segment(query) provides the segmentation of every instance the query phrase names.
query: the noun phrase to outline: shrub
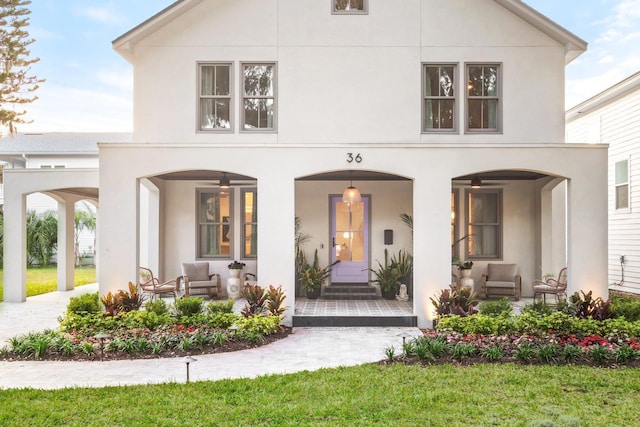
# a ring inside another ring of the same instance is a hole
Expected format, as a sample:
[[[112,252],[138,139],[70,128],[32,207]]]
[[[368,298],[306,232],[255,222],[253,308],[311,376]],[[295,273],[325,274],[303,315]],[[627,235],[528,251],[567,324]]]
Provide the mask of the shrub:
[[[438,317],[450,315],[467,316],[477,313],[475,307],[479,302],[476,294],[467,288],[461,287],[453,287],[450,289],[442,289],[437,297],[437,299],[431,298],[430,299],[434,306]]]
[[[261,335],[269,335],[275,333],[279,330],[280,320],[278,316],[254,316],[250,317],[242,317],[237,320],[235,324],[240,328],[240,332],[250,333],[257,333]]]
[[[498,316],[504,314],[512,314],[513,310],[512,306],[508,298],[505,297],[498,300],[486,301],[480,304],[479,310],[481,314],[492,316]]]
[[[585,293],[581,291],[582,296],[576,292],[569,299],[569,303],[576,307],[576,315],[581,319],[592,318],[598,320],[604,320],[611,317],[610,300],[603,301],[601,297],[593,298],[592,291]]]
[[[531,312],[540,313],[538,314],[548,315],[558,310],[552,306],[547,304],[543,301],[534,301],[534,303],[525,305],[522,311],[524,313]]]
[[[178,316],[184,316],[189,317],[199,313],[202,311],[203,299],[199,297],[187,297],[176,300],[175,306]]]
[[[261,314],[265,311],[265,306],[267,299],[267,294],[263,288],[256,284],[257,285],[248,285],[241,291],[241,296],[247,300],[247,303],[240,313],[245,317],[250,317]]]
[[[278,316],[282,320],[284,313],[286,309],[284,306],[285,296],[281,286],[275,287],[271,284],[266,291],[266,295],[265,308],[269,315],[274,316]]]
[[[165,301],[159,299],[155,301],[151,300],[146,302],[145,306],[145,310],[148,312],[154,313],[157,315],[161,316],[169,313],[169,308]]]
[[[614,318],[624,317],[625,320],[631,321],[635,321],[640,320],[640,300],[630,297],[617,297],[615,296],[611,298],[611,313]]]
[[[232,313],[233,311],[234,300],[232,298],[228,298],[226,302],[218,301],[211,301],[207,306],[207,311],[209,314],[224,313]]]
[[[80,315],[84,314],[99,313],[101,308],[100,307],[99,296],[98,291],[94,293],[84,294],[80,296],[76,297],[72,297],[67,307],[67,313],[79,314]]]

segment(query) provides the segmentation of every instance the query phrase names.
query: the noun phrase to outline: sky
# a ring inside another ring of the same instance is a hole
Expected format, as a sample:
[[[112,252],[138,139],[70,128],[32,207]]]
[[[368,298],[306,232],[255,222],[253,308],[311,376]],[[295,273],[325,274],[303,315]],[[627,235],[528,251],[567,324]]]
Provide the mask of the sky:
[[[171,4],[174,0],[32,0],[29,33],[37,41],[30,46],[31,56],[40,58],[39,62],[32,66],[32,74],[46,79],[37,92],[39,99],[26,107],[28,112],[26,118],[34,123],[19,125],[19,132],[132,132],[132,66],[111,48],[111,42],[118,37]],[[566,67],[566,107],[570,108],[628,77],[640,70],[640,0],[524,0],[527,4],[589,43],[589,50]]]

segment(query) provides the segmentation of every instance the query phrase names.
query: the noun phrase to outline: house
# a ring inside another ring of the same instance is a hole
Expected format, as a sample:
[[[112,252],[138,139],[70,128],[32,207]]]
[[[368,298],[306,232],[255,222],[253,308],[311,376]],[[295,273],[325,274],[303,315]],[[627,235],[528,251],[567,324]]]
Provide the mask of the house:
[[[640,71],[567,111],[566,116],[567,123],[566,128],[568,142],[582,141],[592,143],[601,143],[609,145],[608,176],[608,198],[607,205],[609,214],[608,227],[609,238],[608,255],[608,274],[610,289],[623,292],[640,293],[640,248],[637,243],[640,199],[640,189],[634,183],[640,171],[638,164],[640,133]]]
[[[100,220],[98,230],[100,292],[116,291],[135,278],[138,265],[150,265],[162,279],[180,275],[180,263],[203,259],[226,280],[228,263],[241,259],[262,285],[282,285],[288,298],[287,324],[295,323],[294,302],[305,295],[296,285],[294,266],[296,217],[311,240],[303,247],[309,256],[317,249],[323,266],[339,258],[330,283],[366,283],[377,261],[404,248],[414,255],[411,303],[418,326],[430,326],[434,313],[429,298],[451,282],[451,256],[474,261],[472,276],[477,287],[489,263],[516,263],[522,278],[524,296],[532,296],[531,282],[550,270],[569,266],[569,290],[590,289],[597,295],[606,295],[606,176],[607,146],[565,143],[564,110],[564,66],[585,51],[588,44],[518,0],[318,0],[311,2],[292,0],[180,0],[113,41],[113,48],[132,64],[134,71],[134,129],[132,142],[99,143]],[[345,187],[356,187],[363,198],[358,204],[342,201]],[[413,215],[413,233],[400,219],[401,214]],[[4,292],[19,301],[20,291]]]
[[[102,140],[117,141],[130,141],[130,134],[122,133],[74,133],[54,132],[52,133],[27,133],[0,137],[0,165],[5,169],[70,169],[87,168],[98,169],[98,151],[97,142]],[[55,195],[51,196],[38,192],[27,195],[26,203],[27,209],[39,213],[50,211],[57,211],[58,205]],[[78,236],[78,246],[79,253],[93,253],[95,246],[95,232],[83,229]],[[95,213],[95,207],[90,203],[80,203],[75,206],[76,210],[90,210]],[[4,205],[4,187],[0,176],[0,206]]]

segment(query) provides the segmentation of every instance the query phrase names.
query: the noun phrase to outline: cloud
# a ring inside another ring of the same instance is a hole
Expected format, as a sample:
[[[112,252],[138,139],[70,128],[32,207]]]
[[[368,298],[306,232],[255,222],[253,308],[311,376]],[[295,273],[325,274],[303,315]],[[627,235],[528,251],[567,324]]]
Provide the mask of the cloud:
[[[85,17],[97,22],[110,25],[120,25],[127,21],[127,17],[109,8],[101,7],[87,7],[76,10],[78,14]]]
[[[120,70],[118,71],[101,71],[97,73],[97,78],[99,82],[105,85],[133,93],[133,79],[131,70]]]

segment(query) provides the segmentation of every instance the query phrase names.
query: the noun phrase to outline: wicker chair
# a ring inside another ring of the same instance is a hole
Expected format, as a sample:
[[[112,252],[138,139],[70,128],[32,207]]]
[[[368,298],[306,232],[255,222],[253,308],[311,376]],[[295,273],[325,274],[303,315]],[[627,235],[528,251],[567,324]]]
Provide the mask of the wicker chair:
[[[557,279],[551,278],[546,279],[545,281],[537,280],[533,282],[534,297],[534,301],[542,295],[543,300],[546,304],[546,294],[554,294],[556,301],[556,305],[561,299],[561,297],[566,300],[567,296],[566,292],[567,286],[567,268],[562,268]]]
[[[173,294],[174,300],[176,299],[178,290],[177,279],[167,281],[160,283],[159,279],[157,279],[149,268],[139,267],[139,279],[138,284],[143,293],[150,295],[150,300],[168,294]]]

